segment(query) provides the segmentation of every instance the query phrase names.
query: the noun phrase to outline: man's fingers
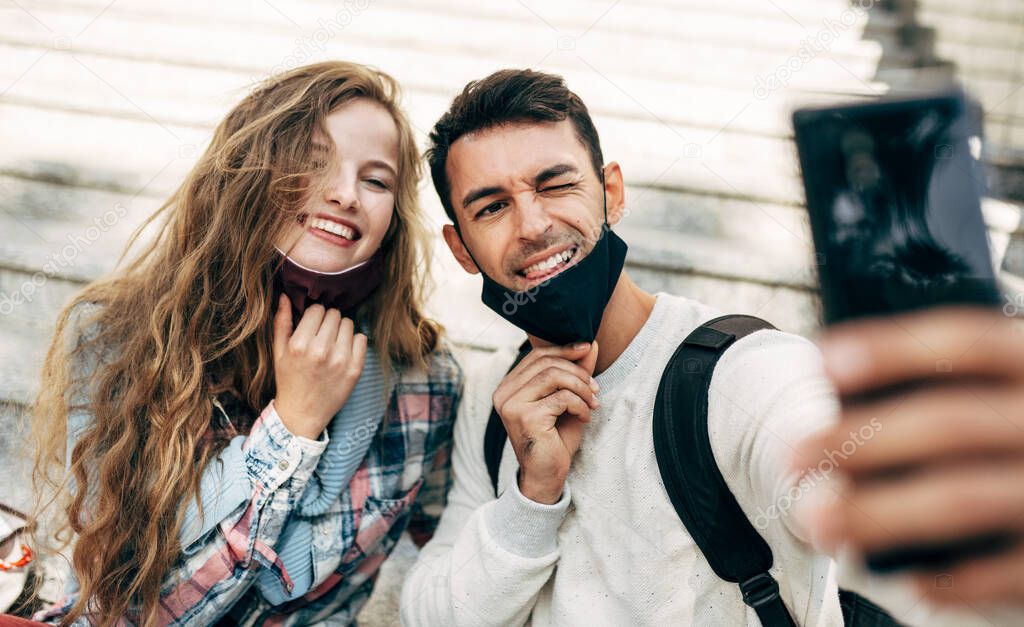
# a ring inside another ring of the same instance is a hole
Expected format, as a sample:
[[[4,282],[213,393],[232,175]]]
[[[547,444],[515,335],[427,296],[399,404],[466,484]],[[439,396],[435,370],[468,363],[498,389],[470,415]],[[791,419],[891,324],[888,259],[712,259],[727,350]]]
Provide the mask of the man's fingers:
[[[562,369],[582,380],[588,384],[592,389],[597,389],[596,381],[591,383],[592,378],[591,374],[579,365],[571,361],[559,357],[547,356],[532,362],[521,369],[517,368],[517,372],[514,371],[515,379],[524,384],[535,377],[541,372],[550,368],[554,367]]]
[[[799,469],[817,466],[826,460],[852,475],[865,474],[972,455],[1010,453],[1024,448],[1024,394],[1000,384],[965,383],[957,385],[932,386],[866,403],[853,403],[844,408],[841,421],[835,426],[801,444],[796,451]]]
[[[274,351],[278,355],[282,354],[292,333],[292,314],[290,301],[286,295],[282,293],[278,299],[277,308],[274,316],[273,331],[274,331],[273,340]]]
[[[584,427],[586,422],[571,414],[565,414],[560,417],[556,423],[556,428],[563,443],[570,456],[574,456],[578,450],[584,433]]]
[[[997,310],[965,307],[949,307],[928,311],[840,324],[829,329],[821,338],[826,370],[841,394],[848,395],[898,383],[927,378],[947,379],[951,376],[972,375],[1003,377],[1024,375],[1024,335],[1020,328],[1021,322],[1006,317]]]
[[[1010,551],[993,556],[969,561],[946,569],[942,572],[915,575],[916,584],[920,591],[935,601],[952,604],[975,603],[986,603],[1000,601],[1019,603],[1024,600],[1024,543],[1017,545]]]
[[[596,366],[596,362],[598,354],[598,350],[599,348],[596,340],[591,343],[589,350],[582,358],[577,360],[576,363],[582,367],[587,373],[592,375]]]
[[[547,408],[551,415],[559,416],[565,412],[584,422],[589,422],[591,419],[591,411],[589,406],[578,396],[574,393],[568,390],[560,390],[552,394],[541,399],[537,402],[544,404]]]
[[[595,395],[588,382],[582,380],[574,374],[558,367],[553,366],[540,372],[523,387],[520,392],[527,402],[535,401],[550,395],[560,390],[567,390],[586,402],[588,406],[596,408],[599,404]]]
[[[522,363],[505,377],[493,397],[495,407],[500,407],[512,396],[517,393],[539,374],[552,368],[558,368],[581,380],[595,392],[599,389],[596,383],[587,371],[578,365],[563,358],[548,355],[532,361],[524,366]]]
[[[559,358],[564,360],[573,361],[585,354],[590,347],[586,342],[583,342],[574,344],[561,346],[552,346],[533,348],[524,358],[518,366],[526,367],[533,362],[542,358],[551,357]]]
[[[826,525],[824,536],[828,545],[840,545],[846,543],[868,552],[890,549],[911,544],[939,543],[1009,529],[1024,529],[1024,492],[1020,488],[1024,475],[1024,462],[1013,460],[969,463],[949,465],[897,477],[857,483],[832,502],[818,518]]]

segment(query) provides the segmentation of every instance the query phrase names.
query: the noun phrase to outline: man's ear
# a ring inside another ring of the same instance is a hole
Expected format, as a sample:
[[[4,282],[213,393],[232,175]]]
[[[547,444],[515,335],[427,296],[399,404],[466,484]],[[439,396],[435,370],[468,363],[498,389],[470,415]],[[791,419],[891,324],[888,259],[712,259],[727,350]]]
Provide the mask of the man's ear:
[[[452,224],[445,224],[442,229],[444,240],[460,265],[470,274],[475,274],[479,273],[479,269],[469,254],[462,240]]]
[[[607,206],[607,219],[610,226],[616,225],[621,220],[624,215],[625,209],[625,192],[624,183],[620,166],[617,162],[611,162],[603,168],[604,176],[605,194]]]

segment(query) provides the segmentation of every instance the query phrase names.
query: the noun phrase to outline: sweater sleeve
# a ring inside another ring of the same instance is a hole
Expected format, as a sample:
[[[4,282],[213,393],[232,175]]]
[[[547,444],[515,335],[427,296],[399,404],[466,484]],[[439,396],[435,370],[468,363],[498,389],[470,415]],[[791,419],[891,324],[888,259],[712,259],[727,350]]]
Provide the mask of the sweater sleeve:
[[[838,399],[827,379],[817,347],[804,337],[767,329],[743,338],[728,350],[716,366],[709,395],[709,428],[713,450],[723,476],[754,526],[763,533],[781,533],[802,544],[810,540],[794,514],[807,487],[788,466],[796,446],[806,437],[831,425],[838,419]]]
[[[527,500],[513,485],[495,500],[483,454],[483,438],[491,408],[491,395],[515,356],[503,354],[493,370],[475,377],[471,368],[466,391],[455,426],[452,465],[454,484],[433,539],[424,546],[403,587],[401,602],[402,624],[411,627],[442,625],[464,626],[521,625],[525,623],[541,590],[553,572],[559,556],[555,534],[567,510],[570,498],[568,488],[559,504],[545,505]]]

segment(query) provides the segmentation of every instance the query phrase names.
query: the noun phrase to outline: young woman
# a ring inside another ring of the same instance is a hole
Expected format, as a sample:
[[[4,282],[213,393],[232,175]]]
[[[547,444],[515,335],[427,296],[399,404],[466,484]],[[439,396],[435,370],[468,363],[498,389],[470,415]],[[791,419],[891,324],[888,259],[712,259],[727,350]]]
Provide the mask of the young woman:
[[[36,479],[58,488],[58,539],[74,542],[65,598],[35,619],[64,624],[177,624],[302,625],[329,618],[332,624],[350,624],[369,595],[379,566],[407,527],[419,540],[430,536],[448,488],[451,431],[462,387],[462,372],[440,339],[441,329],[420,312],[426,251],[417,198],[420,161],[410,126],[397,104],[397,86],[389,76],[364,66],[331,61],[299,68],[272,79],[237,105],[217,127],[210,145],[179,189],[128,243],[131,249],[145,228],[155,228],[151,242],[126,268],[85,288],[60,316],[35,407]]]

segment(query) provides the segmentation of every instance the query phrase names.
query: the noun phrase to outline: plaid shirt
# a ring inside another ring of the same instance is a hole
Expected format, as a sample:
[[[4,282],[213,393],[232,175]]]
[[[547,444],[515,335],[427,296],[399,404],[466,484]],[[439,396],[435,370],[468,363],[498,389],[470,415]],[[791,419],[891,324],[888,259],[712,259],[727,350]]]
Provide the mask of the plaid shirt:
[[[271,402],[252,425],[243,446],[246,465],[253,488],[252,499],[235,510],[208,535],[188,547],[163,585],[159,614],[161,625],[305,625],[328,619],[333,624],[351,624],[368,598],[379,568],[405,530],[422,537],[432,534],[442,511],[451,482],[450,459],[453,425],[463,388],[463,373],[449,350],[441,348],[431,356],[429,372],[400,371],[383,421],[379,426],[367,454],[343,494],[322,515],[312,519],[314,585],[307,594],[279,606],[271,606],[254,584],[259,569],[269,569],[288,592],[293,584],[273,548],[319,460],[284,427]],[[73,591],[52,608],[36,616],[36,620],[57,621],[78,598]],[[231,417],[234,423],[213,428],[218,433],[245,421]],[[84,617],[74,625],[90,625]]]

